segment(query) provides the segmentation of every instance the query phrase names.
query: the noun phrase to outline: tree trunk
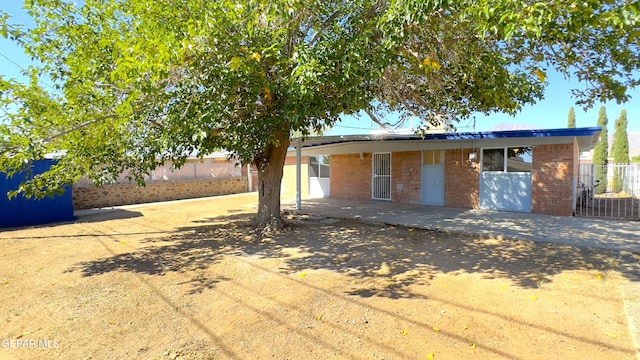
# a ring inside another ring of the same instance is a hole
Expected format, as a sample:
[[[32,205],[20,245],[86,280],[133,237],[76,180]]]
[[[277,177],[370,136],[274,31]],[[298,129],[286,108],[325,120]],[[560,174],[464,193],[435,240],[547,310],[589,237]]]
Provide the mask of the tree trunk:
[[[259,196],[258,211],[255,219],[257,225],[270,230],[283,228],[284,224],[280,211],[280,205],[281,185],[283,174],[283,169],[286,157],[287,150],[290,143],[288,133],[284,133],[278,136],[279,144],[269,144],[261,161],[256,164],[258,168],[258,190]]]

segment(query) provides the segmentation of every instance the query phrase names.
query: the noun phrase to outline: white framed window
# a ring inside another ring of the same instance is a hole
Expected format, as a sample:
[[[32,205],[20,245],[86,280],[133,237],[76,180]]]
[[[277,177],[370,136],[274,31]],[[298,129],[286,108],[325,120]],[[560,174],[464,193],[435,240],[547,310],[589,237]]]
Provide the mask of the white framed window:
[[[309,177],[320,178],[330,178],[330,157],[327,155],[323,155],[319,156],[310,156],[309,161]]]
[[[528,173],[532,172],[532,154],[533,148],[530,146],[523,146],[519,147],[491,148],[482,149],[482,172],[499,172]]]

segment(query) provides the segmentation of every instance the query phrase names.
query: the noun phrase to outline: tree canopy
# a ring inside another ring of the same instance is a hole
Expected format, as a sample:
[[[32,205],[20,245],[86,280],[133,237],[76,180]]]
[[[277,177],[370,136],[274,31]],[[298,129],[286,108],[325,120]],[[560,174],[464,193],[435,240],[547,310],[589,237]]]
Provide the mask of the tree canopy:
[[[557,0],[542,3],[525,1],[325,0],[321,1],[207,0],[89,0],[79,3],[62,0],[27,0],[24,5],[36,24],[28,29],[13,23],[6,14],[0,14],[0,35],[13,39],[36,61],[28,70],[29,83],[0,78],[0,106],[2,110],[0,170],[10,174],[24,169],[24,164],[55,152],[60,161],[52,170],[22,185],[19,190],[27,194],[47,194],[86,175],[98,185],[108,183],[123,171],[141,184],[152,168],[169,161],[179,166],[190,155],[202,155],[224,148],[240,161],[257,165],[259,172],[258,222],[280,225],[279,200],[283,161],[293,132],[305,135],[336,123],[341,115],[364,111],[381,124],[389,110],[435,122],[443,116],[459,119],[481,113],[504,112],[512,114],[543,97],[548,69],[577,78],[585,87],[573,90],[578,104],[585,106],[608,100],[627,101],[629,89],[638,85],[637,71],[640,67],[639,7],[637,2],[592,0],[573,5]],[[52,82],[53,90],[43,86],[43,77]]]

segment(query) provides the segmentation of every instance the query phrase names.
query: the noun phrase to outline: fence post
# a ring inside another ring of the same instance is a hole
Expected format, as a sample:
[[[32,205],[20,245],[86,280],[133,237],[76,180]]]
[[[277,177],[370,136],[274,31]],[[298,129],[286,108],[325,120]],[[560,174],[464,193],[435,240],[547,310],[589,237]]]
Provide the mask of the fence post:
[[[300,138],[298,138],[296,144],[296,209],[301,211],[301,150],[302,142]]]

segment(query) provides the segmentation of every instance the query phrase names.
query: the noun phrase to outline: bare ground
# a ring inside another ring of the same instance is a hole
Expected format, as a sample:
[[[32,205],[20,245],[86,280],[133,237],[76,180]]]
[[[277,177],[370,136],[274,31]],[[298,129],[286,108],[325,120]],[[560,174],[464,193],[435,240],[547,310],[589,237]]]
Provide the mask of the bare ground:
[[[256,199],[253,194],[159,205],[151,205],[85,216],[73,223],[0,232],[0,341],[0,359],[13,359],[355,359],[635,359],[634,349],[623,310],[622,287],[631,277],[614,252],[543,243],[502,240],[348,222],[290,216],[291,227],[273,236],[260,236],[249,225]]]

